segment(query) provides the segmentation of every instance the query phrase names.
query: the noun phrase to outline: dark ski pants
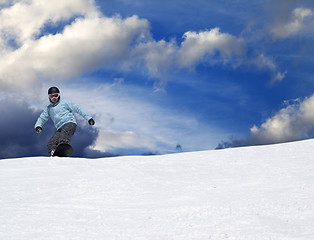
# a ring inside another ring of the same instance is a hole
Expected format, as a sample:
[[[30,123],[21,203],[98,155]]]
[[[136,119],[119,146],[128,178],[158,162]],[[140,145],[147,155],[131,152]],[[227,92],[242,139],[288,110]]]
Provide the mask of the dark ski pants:
[[[62,143],[66,143],[70,144],[71,139],[76,130],[77,125],[74,123],[71,122],[64,125],[59,129],[57,130],[53,136],[52,136],[47,145],[48,149],[49,156],[52,150],[54,151],[58,145]]]

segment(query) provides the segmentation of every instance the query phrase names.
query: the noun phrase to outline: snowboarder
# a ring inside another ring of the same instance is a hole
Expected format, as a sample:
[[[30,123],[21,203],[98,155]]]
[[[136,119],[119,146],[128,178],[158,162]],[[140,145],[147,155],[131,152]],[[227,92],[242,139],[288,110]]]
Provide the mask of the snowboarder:
[[[37,120],[35,124],[35,129],[38,134],[42,133],[42,128],[45,123],[51,118],[57,130],[48,142],[47,144],[49,156],[53,156],[55,150],[59,144],[65,143],[69,144],[73,135],[76,131],[77,123],[75,118],[73,112],[80,114],[83,118],[87,120],[90,125],[94,125],[96,123],[91,116],[86,113],[76,104],[66,99],[60,98],[60,90],[56,87],[50,87],[48,93],[50,104],[46,108],[41,114]]]

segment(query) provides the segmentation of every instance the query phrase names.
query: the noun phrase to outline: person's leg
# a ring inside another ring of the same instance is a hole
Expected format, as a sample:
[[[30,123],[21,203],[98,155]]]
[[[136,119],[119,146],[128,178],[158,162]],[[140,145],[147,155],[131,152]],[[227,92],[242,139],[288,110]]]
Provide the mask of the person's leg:
[[[58,141],[58,144],[65,143],[70,144],[71,139],[74,134],[76,130],[76,124],[71,122],[66,124],[59,129],[60,133]]]
[[[77,127],[75,123],[67,123],[58,130],[55,133],[49,141],[47,145],[48,149],[49,156],[53,156],[52,151],[54,152],[58,145],[62,143],[65,143],[70,144],[71,139],[76,130],[76,126]]]
[[[47,146],[48,148],[48,152],[49,156],[50,156],[54,155],[52,153],[53,150],[54,152],[59,143],[59,138],[61,133],[58,131],[55,132],[55,133],[48,142]]]

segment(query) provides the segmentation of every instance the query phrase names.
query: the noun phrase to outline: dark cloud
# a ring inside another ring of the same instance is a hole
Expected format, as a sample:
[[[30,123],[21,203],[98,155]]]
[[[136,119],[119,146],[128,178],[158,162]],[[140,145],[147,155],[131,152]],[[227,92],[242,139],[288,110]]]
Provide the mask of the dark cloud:
[[[279,143],[286,142],[295,141],[299,139],[293,139],[289,140],[279,141],[268,139],[262,139],[254,137],[250,135],[249,136],[243,139],[239,139],[231,137],[229,140],[223,140],[219,143],[215,149],[235,148],[237,147],[252,146],[263,145]]]
[[[0,120],[0,124],[1,128],[0,137],[1,146],[0,151],[0,158],[22,157],[26,156],[47,155],[47,151],[45,147],[44,143],[48,138],[47,132],[40,138],[36,134],[34,130],[34,124],[36,120],[37,113],[30,109],[26,103],[18,103],[8,100],[2,100],[0,103],[0,111],[2,116]]]
[[[267,140],[265,139],[256,138],[250,135],[249,136],[243,139],[239,139],[232,137],[228,140],[223,140],[219,143],[215,149],[220,149],[231,148],[249,146],[263,145],[279,143],[284,142],[289,142],[289,140],[288,140],[284,141]],[[294,140],[290,140],[291,142],[292,141]],[[297,140],[299,139],[294,139]]]
[[[264,145],[281,143],[290,142],[308,139],[314,137],[314,131],[313,129],[308,132],[306,136],[293,136],[289,138],[283,139],[275,139],[266,137],[256,136],[254,134],[250,134],[246,137],[242,139],[238,139],[233,137],[226,141],[224,140],[219,143],[215,149],[219,149],[232,148],[238,147],[251,146]]]
[[[217,145],[215,149],[221,149],[237,147],[247,146],[249,145],[248,141],[244,140],[242,140],[231,138],[231,139],[226,141],[224,140],[223,140]]]
[[[42,134],[37,134],[34,129],[34,125],[41,112],[32,110],[26,102],[18,102],[7,99],[0,101],[0,110],[1,114],[0,123],[1,128],[0,135],[0,140],[1,144],[0,151],[0,159],[36,156],[48,156],[46,144],[55,131],[56,131],[51,120],[46,123],[43,128]],[[112,156],[112,154],[95,151],[88,149],[88,146],[92,145],[98,135],[97,128],[90,126],[79,119],[77,130],[72,139],[71,144],[73,146],[74,150],[73,156],[78,157],[101,157]]]

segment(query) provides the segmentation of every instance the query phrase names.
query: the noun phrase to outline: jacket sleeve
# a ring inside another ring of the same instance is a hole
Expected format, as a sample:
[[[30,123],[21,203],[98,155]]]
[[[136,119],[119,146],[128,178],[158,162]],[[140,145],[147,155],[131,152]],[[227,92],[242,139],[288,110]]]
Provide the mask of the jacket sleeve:
[[[87,119],[87,121],[91,119],[92,117],[85,112],[80,106],[72,102],[68,101],[68,105],[71,111],[77,113],[82,116],[86,121]]]
[[[49,119],[49,115],[48,106],[41,114],[37,120],[35,124],[35,127],[33,128],[39,127],[37,126],[42,127],[43,127],[43,126]]]

